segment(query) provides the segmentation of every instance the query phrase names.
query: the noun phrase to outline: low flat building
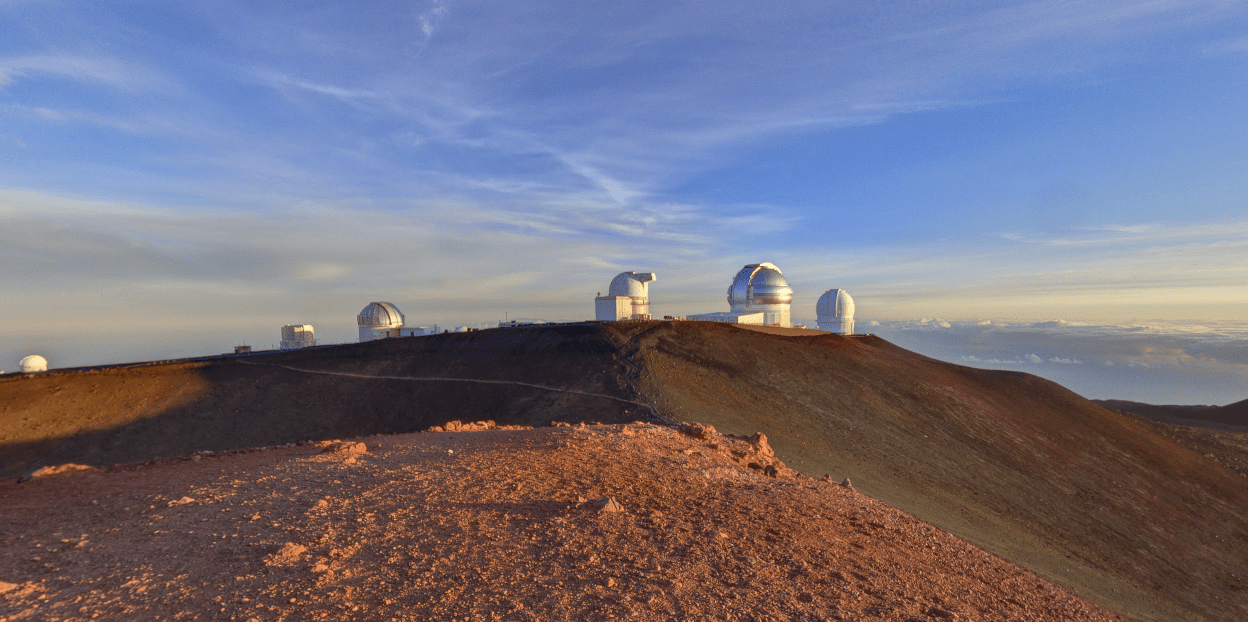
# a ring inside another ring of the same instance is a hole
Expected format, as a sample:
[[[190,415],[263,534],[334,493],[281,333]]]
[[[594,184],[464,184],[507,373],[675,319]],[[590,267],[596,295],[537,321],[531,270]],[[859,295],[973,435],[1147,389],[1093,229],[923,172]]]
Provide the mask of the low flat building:
[[[732,311],[728,312],[720,312],[700,314],[694,314],[686,316],[686,320],[691,321],[703,321],[734,324],[755,325],[764,325],[765,321],[765,313],[760,311],[758,312],[741,312]]]

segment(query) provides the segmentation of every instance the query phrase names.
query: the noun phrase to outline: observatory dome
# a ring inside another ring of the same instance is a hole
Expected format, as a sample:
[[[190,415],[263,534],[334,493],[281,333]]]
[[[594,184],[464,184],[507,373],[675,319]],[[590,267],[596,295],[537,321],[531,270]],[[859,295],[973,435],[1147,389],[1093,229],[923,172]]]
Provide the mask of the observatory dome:
[[[648,287],[647,283],[655,280],[655,275],[651,273],[624,272],[618,275],[613,279],[609,287],[609,296],[625,296],[635,298],[648,298]]]
[[[606,296],[599,295],[595,299],[595,317],[597,321],[640,320],[650,320],[648,292],[648,284],[656,280],[655,273],[640,273],[632,271],[618,274],[611,282]]]
[[[44,357],[37,355],[31,355],[23,358],[19,363],[21,371],[24,373],[44,372],[48,370],[47,361]]]
[[[404,317],[394,304],[387,302],[372,302],[361,311],[357,318],[357,325],[362,328],[401,328],[404,324]]]
[[[834,317],[850,318],[854,316],[855,307],[853,299],[845,290],[833,289],[824,293],[818,301],[816,310],[820,321],[826,318],[830,319]]]
[[[833,289],[824,293],[817,302],[816,309],[818,318],[817,327],[821,330],[841,334],[854,334],[854,317],[855,307],[853,299],[845,290]]]
[[[779,268],[770,262],[747,265],[738,272],[728,292],[728,301],[734,311],[765,305],[791,305],[793,291]]]

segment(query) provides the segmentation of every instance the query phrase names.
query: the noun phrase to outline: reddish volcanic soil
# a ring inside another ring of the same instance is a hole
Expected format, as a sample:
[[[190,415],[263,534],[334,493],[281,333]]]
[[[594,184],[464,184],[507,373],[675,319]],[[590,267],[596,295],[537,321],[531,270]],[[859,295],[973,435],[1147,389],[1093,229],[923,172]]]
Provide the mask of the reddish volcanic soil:
[[[622,322],[494,330],[400,339],[197,362],[0,376],[0,476],[12,482],[42,466],[70,463],[104,466],[170,456],[424,430],[454,420],[496,419],[500,424],[545,426],[552,420],[621,424],[657,414],[667,420],[703,422],[737,435],[765,431],[778,456],[805,475],[851,477],[860,491],[1031,571],[1089,600],[1140,622],[1248,620],[1248,480],[1233,470],[1248,466],[1247,440],[1178,434],[1140,417],[1103,408],[1058,385],[1028,374],[975,369],[929,359],[867,334],[850,337],[791,329],[750,330],[706,322]],[[775,530],[802,510],[748,496],[733,501]],[[552,501],[612,492],[571,486],[522,498]],[[152,556],[127,558],[113,573],[124,574],[159,563]],[[340,499],[362,515],[388,516],[354,499]],[[709,583],[703,601],[717,602],[730,592]],[[80,534],[65,521],[55,544]],[[642,507],[636,498],[619,493],[627,509]],[[167,500],[204,495],[167,490]],[[487,513],[482,524],[513,525]],[[524,490],[540,490],[546,480],[536,480]],[[252,478],[240,465],[239,483]],[[89,485],[92,476],[66,478]],[[159,502],[119,506],[141,509]]]
[[[908,621],[981,620],[1118,620],[1122,619],[924,522],[837,483],[799,476],[772,457],[765,438],[723,437],[697,424],[675,429],[640,424],[411,434],[335,442],[165,460],[144,466],[70,472],[0,486],[0,620],[359,620],[862,620]],[[603,511],[592,500],[611,497],[621,511]]]

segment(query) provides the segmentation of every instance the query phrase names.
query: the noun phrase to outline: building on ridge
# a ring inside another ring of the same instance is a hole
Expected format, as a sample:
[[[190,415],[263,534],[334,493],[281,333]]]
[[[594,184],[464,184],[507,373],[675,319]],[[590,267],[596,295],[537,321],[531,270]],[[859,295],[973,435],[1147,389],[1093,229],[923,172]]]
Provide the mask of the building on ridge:
[[[48,363],[46,359],[39,355],[30,355],[21,359],[19,363],[20,369],[22,373],[33,373],[46,372],[48,369]]]
[[[599,321],[640,320],[651,320],[648,295],[648,284],[656,280],[656,275],[652,273],[625,272],[616,276],[610,284],[607,296],[598,295],[595,299],[595,319]]]
[[[837,334],[850,335],[854,334],[854,317],[855,307],[853,299],[845,290],[837,289],[827,291],[821,296],[816,305],[818,329]]]
[[[281,350],[290,350],[311,347],[317,345],[314,335],[314,329],[312,325],[287,325],[281,327],[281,341],[279,346]]]
[[[738,273],[728,289],[728,299],[731,311],[689,315],[687,320],[786,327],[791,327],[791,305],[793,292],[782,272],[777,266],[769,262],[745,265]]]
[[[432,335],[440,332],[436,324],[431,328],[423,326],[413,327],[405,327],[405,317],[394,304],[387,302],[372,302],[361,311],[357,318],[357,323],[359,330],[359,342],[395,337],[406,337]]]

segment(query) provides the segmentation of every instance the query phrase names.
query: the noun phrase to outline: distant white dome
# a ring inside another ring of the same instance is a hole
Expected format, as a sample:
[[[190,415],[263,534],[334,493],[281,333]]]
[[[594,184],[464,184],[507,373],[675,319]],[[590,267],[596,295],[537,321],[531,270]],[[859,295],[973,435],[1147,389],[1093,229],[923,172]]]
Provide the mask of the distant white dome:
[[[616,276],[612,281],[609,287],[608,296],[624,296],[648,300],[648,283],[657,279],[654,273],[625,272]]]
[[[824,293],[817,302],[816,309],[818,318],[817,327],[821,330],[839,334],[854,335],[854,321],[855,305],[853,299],[845,290],[833,289]]]
[[[816,311],[820,320],[836,318],[853,318],[855,310],[854,300],[845,290],[833,289],[823,294],[817,303]]]
[[[48,370],[47,361],[44,357],[37,355],[31,355],[23,358],[19,363],[21,371],[24,373],[44,372]]]
[[[361,311],[357,318],[357,325],[362,328],[379,328],[386,329],[403,327],[405,320],[403,314],[390,302],[372,302]]]
[[[728,291],[728,301],[733,310],[741,310],[766,305],[791,305],[793,292],[779,267],[769,262],[762,263],[747,265],[739,271]]]

